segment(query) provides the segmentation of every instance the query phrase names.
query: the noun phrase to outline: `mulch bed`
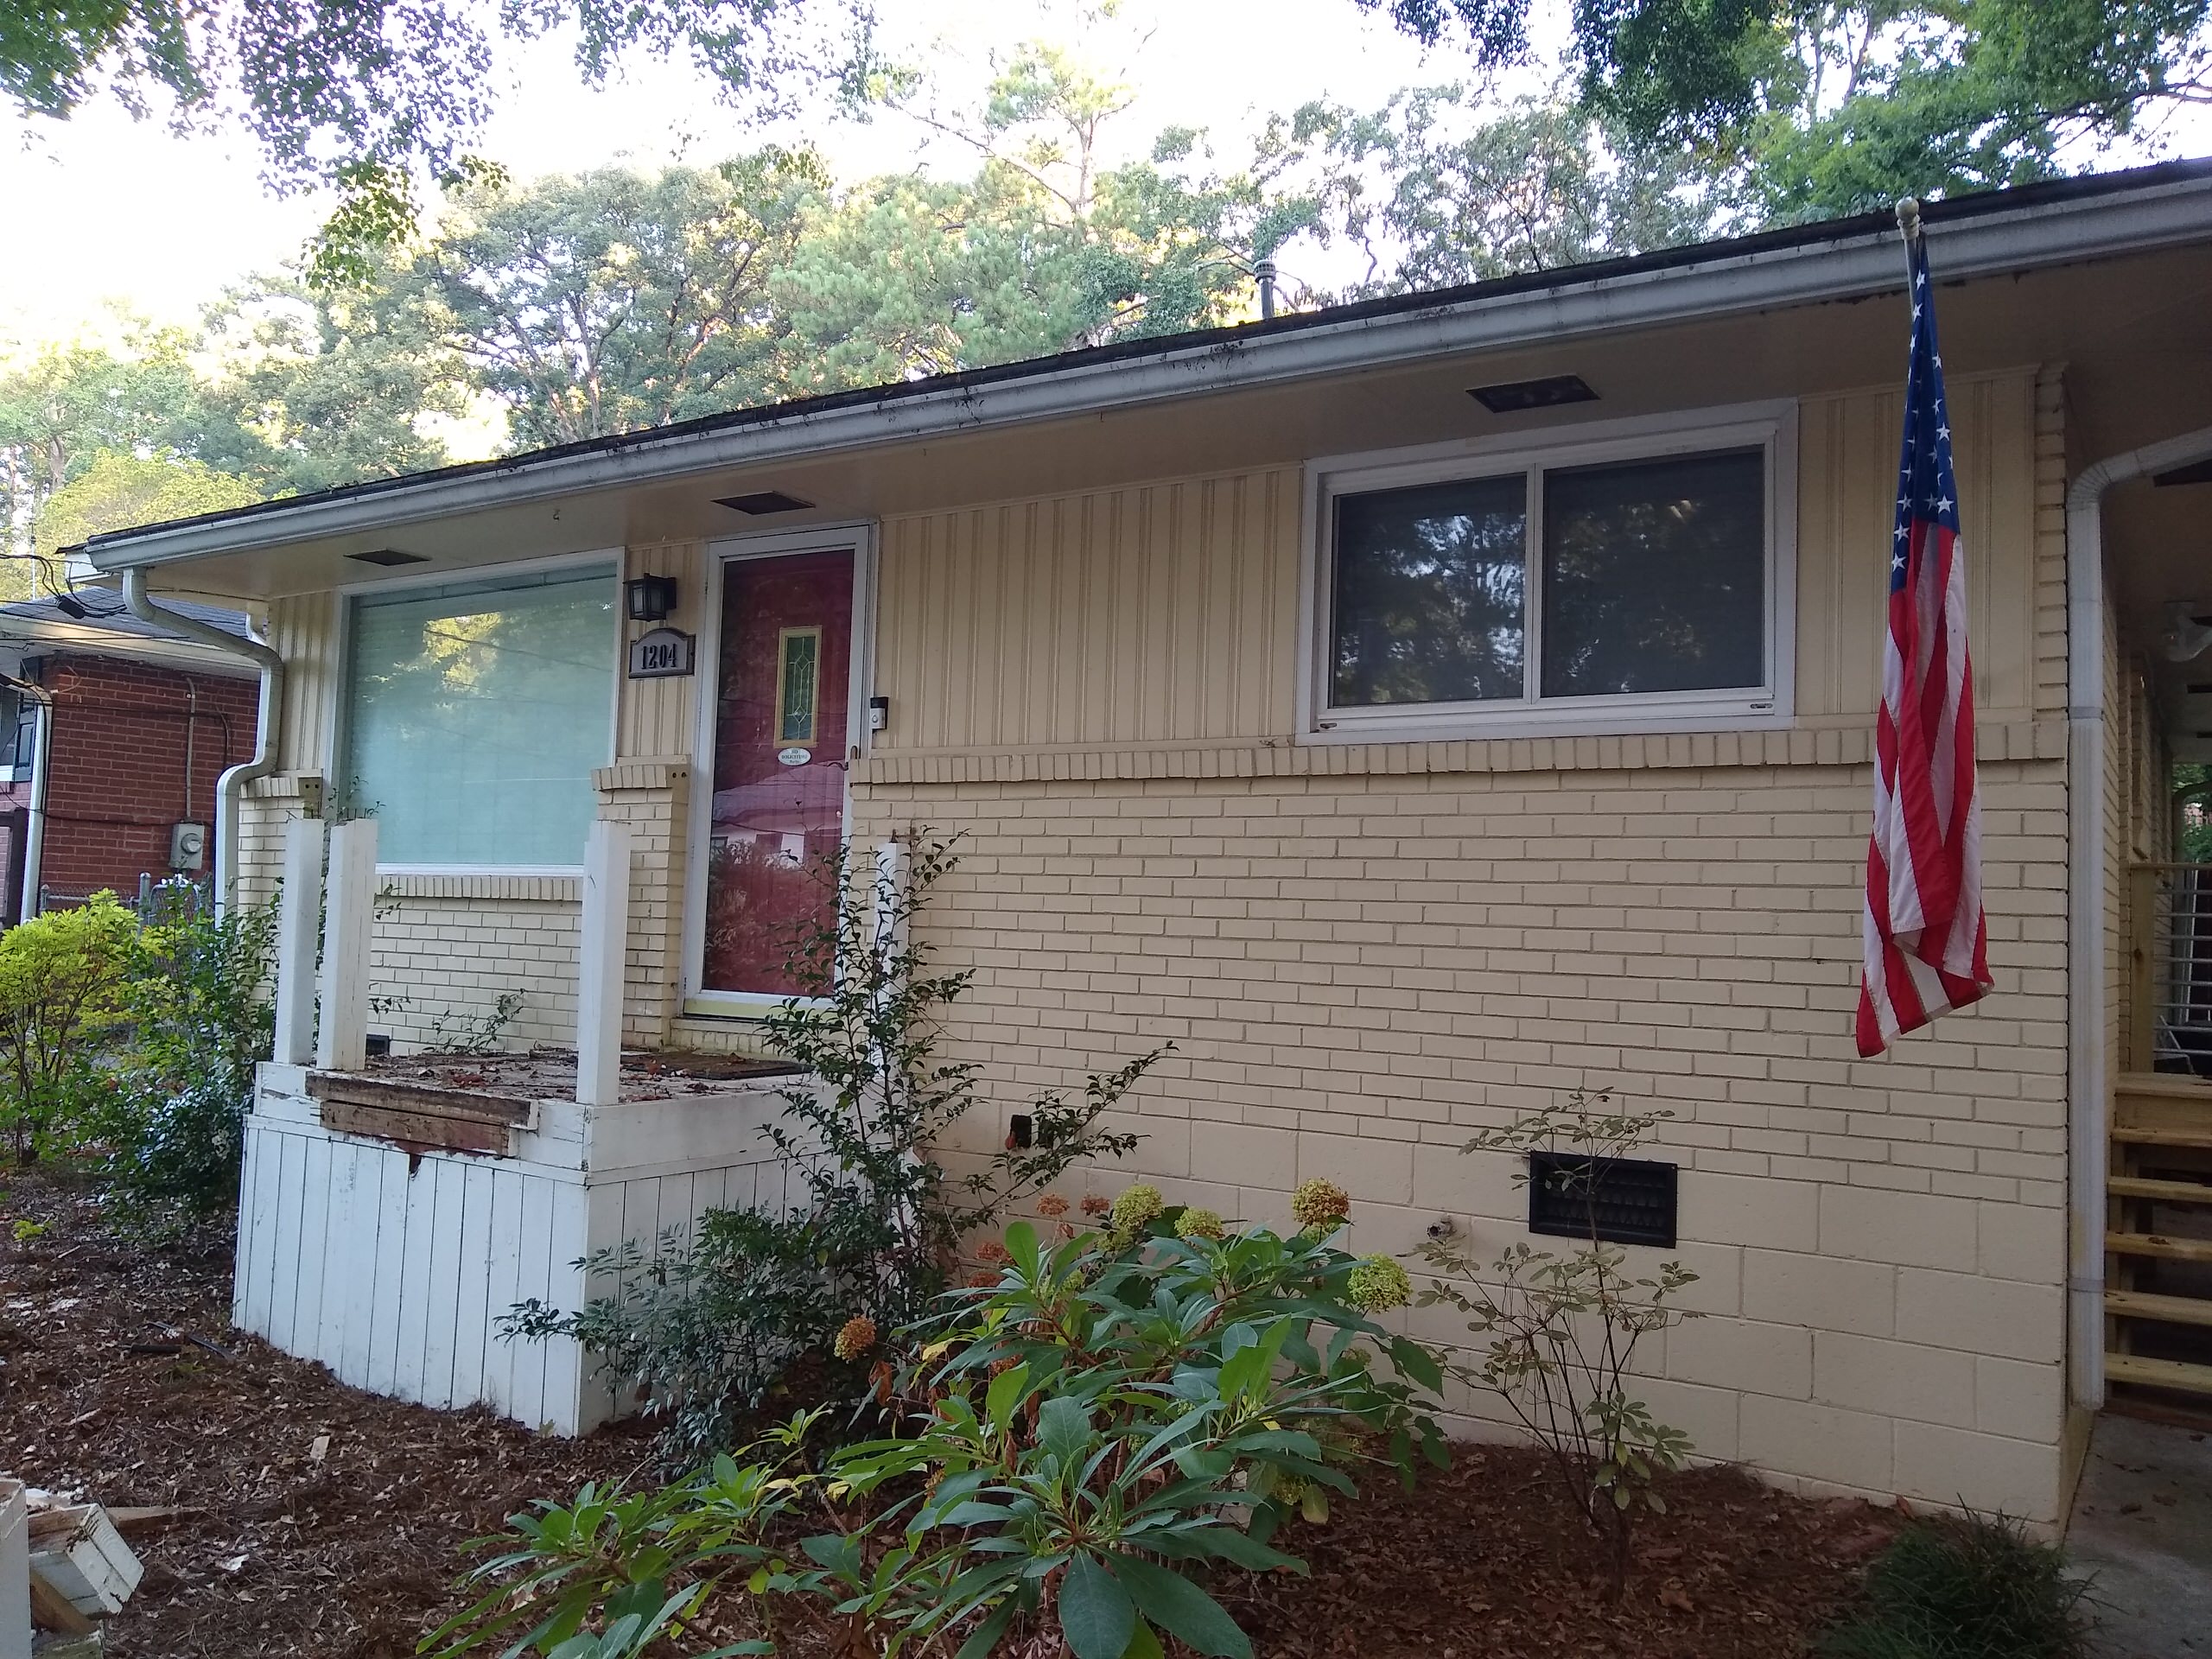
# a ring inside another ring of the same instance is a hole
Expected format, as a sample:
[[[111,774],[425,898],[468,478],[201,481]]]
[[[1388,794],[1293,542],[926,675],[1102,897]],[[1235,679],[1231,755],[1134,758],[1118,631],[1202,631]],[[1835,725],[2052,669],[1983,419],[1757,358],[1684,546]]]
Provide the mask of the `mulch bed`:
[[[1665,1514],[1640,1521],[1634,1569],[1616,1602],[1586,1525],[1564,1501],[1546,1464],[1523,1447],[1455,1445],[1449,1471],[1426,1471],[1410,1496],[1389,1478],[1363,1481],[1361,1502],[1323,1529],[1301,1529],[1283,1545],[1308,1560],[1311,1579],[1274,1576],[1224,1599],[1269,1659],[1381,1659],[1418,1655],[1428,1659],[1780,1659],[1805,1653],[1809,1637],[1853,1592],[1870,1560],[1895,1535],[1904,1516],[1857,1500],[1809,1501],[1784,1495],[1733,1469],[1699,1469],[1668,1482]]]
[[[45,1223],[46,1232],[16,1244],[0,1230],[0,1471],[117,1505],[179,1505],[193,1510],[132,1540],[148,1567],[145,1584],[110,1629],[111,1653],[166,1659],[399,1659],[429,1627],[457,1608],[461,1546],[537,1497],[569,1497],[585,1479],[620,1478],[646,1466],[649,1445],[627,1429],[576,1442],[539,1436],[480,1412],[443,1414],[370,1396],[230,1328],[227,1237],[154,1247],[110,1233],[90,1190],[66,1177],[0,1174],[0,1217]],[[1615,1603],[1592,1570],[1597,1556],[1533,1453],[1516,1448],[1460,1446],[1450,1472],[1428,1472],[1410,1497],[1378,1478],[1326,1528],[1302,1529],[1284,1542],[1311,1562],[1312,1578],[1245,1579],[1216,1586],[1268,1659],[1789,1659],[1846,1598],[1900,1518],[1862,1503],[1792,1499],[1731,1471],[1700,1471],[1669,1484],[1669,1514],[1646,1522],[1627,1592]],[[224,1359],[174,1332],[207,1338],[229,1352]]]
[[[537,1497],[571,1495],[584,1480],[623,1475],[641,1465],[647,1442],[629,1433],[574,1442],[540,1436],[483,1412],[446,1414],[380,1398],[340,1384],[321,1365],[294,1359],[231,1329],[228,1235],[157,1248],[109,1234],[87,1188],[62,1178],[0,1172],[0,1471],[48,1490],[73,1489],[109,1506],[178,1506],[195,1510],[130,1539],[148,1570],[139,1591],[110,1627],[110,1652],[127,1659],[244,1659],[261,1656],[399,1659],[431,1625],[465,1603],[454,1591],[464,1541],[499,1529],[505,1516]],[[46,1223],[43,1235],[11,1244],[5,1217]],[[206,1338],[230,1352],[228,1361],[172,1332]]]

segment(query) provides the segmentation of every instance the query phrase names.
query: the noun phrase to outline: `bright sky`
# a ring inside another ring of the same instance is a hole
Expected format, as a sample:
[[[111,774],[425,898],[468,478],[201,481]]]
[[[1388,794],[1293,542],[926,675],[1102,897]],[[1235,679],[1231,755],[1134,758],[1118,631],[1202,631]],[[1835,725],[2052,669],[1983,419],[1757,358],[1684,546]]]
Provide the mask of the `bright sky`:
[[[272,200],[261,189],[255,148],[242,134],[178,137],[156,122],[135,123],[113,104],[96,104],[65,124],[27,123],[0,111],[0,200],[15,235],[0,262],[0,359],[27,342],[111,333],[115,305],[163,322],[192,323],[231,281],[294,258],[327,208],[316,199]],[[1446,48],[1431,54],[1344,0],[1274,0],[1230,6],[1201,0],[1121,0],[1118,19],[1084,48],[1139,89],[1139,103],[1116,130],[1134,147],[1171,124],[1209,128],[1224,163],[1243,160],[1245,137],[1264,117],[1318,98],[1372,109],[1401,86],[1468,78],[1465,54]],[[708,163],[771,135],[741,128],[686,61],[639,59],[620,82],[596,92],[583,87],[564,41],[551,39],[512,59],[484,151],[520,177],[626,161],[645,167],[677,158]],[[886,41],[911,61],[930,41],[947,41],[980,87],[986,53],[1032,37],[1081,44],[1083,0],[878,0]],[[805,132],[845,177],[906,168],[928,146],[906,118],[884,114],[871,124],[823,123]],[[2175,124],[2164,153],[2212,153],[2212,110]],[[1555,47],[1564,28],[1564,0],[1549,0],[1538,44]],[[1539,91],[1541,78],[1532,71],[1504,91]],[[946,156],[944,164],[964,171],[973,158]]]
[[[161,321],[188,323],[232,280],[292,259],[327,208],[315,199],[272,200],[260,188],[257,151],[244,134],[180,137],[107,104],[87,107],[67,124],[29,123],[0,113],[0,200],[31,257],[0,257],[0,355],[12,344],[108,331],[112,303]],[[1400,86],[1466,77],[1465,57],[1446,50],[1431,55],[1343,0],[1270,0],[1263,6],[1209,6],[1185,0],[1128,0],[1109,44],[1122,48],[1156,30],[1126,65],[1124,78],[1141,90],[1139,104],[1118,126],[1135,145],[1171,124],[1210,127],[1222,141],[1224,159],[1242,159],[1243,137],[1265,116],[1322,96],[1362,108],[1378,105]],[[677,158],[709,162],[766,136],[741,129],[686,62],[639,60],[621,83],[595,92],[583,87],[564,42],[550,40],[516,59],[483,150],[519,177],[623,162],[648,166]],[[1033,37],[1074,41],[1073,8],[1005,0],[880,0],[887,36],[915,44],[942,37],[980,66],[988,48]],[[920,137],[905,118],[882,115],[871,124],[828,123],[806,133],[842,175],[861,176],[912,165]],[[1194,39],[1193,16],[1219,20]],[[1116,67],[1126,53],[1109,49],[1100,59]]]

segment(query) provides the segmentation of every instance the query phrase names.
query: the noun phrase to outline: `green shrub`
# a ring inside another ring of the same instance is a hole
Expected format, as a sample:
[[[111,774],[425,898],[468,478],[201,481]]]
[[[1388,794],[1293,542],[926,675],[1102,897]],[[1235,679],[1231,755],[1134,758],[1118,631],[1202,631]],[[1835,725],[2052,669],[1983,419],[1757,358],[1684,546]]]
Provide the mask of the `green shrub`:
[[[105,1089],[99,1065],[124,1018],[123,996],[137,930],[136,919],[105,891],[75,908],[53,911],[26,920],[0,934],[0,1128],[18,1166],[34,1161],[90,1112]]]
[[[1335,1224],[1282,1236],[1263,1229],[1185,1236],[1180,1210],[1117,1203],[1116,1229],[1044,1245],[1025,1223],[1007,1230],[1004,1270],[932,1321],[903,1379],[911,1414],[900,1436],[848,1449],[835,1467],[857,1496],[923,1485],[925,1497],[906,1514],[897,1548],[912,1609],[896,1617],[917,1638],[945,1636],[976,1620],[963,1652],[983,1654],[1017,1624],[1058,1630],[1076,1659],[1160,1653],[1167,1635],[1206,1655],[1249,1656],[1250,1643],[1199,1580],[1212,1566],[1305,1571],[1275,1541],[1294,1518],[1325,1519],[1327,1494],[1354,1491],[1342,1465],[1386,1459],[1410,1487],[1417,1450],[1441,1467],[1444,1446],[1418,1387],[1441,1386],[1436,1357],[1368,1317],[1404,1304],[1406,1286],[1332,1244]],[[857,1553],[849,1594],[863,1591]]]
[[[950,1281],[962,1234],[995,1224],[1014,1203],[1045,1186],[1077,1160],[1122,1154],[1138,1137],[1104,1129],[1101,1122],[1166,1051],[1154,1050],[1112,1073],[1086,1077],[1080,1100],[1050,1092],[1030,1103],[1031,1146],[1003,1148],[970,1177],[954,1179],[934,1150],[978,1103],[976,1068],[938,1057],[938,1017],[969,987],[970,973],[936,974],[914,923],[933,888],[957,863],[950,842],[916,838],[903,884],[836,851],[813,872],[836,896],[827,919],[803,926],[791,943],[787,972],[807,995],[779,1005],[763,1022],[769,1046],[804,1071],[783,1094],[783,1115],[767,1128],[795,1207],[708,1212],[685,1239],[628,1240],[577,1264],[618,1287],[573,1313],[525,1301],[504,1319],[510,1337],[572,1336],[594,1352],[613,1383],[664,1418],[664,1452],[679,1467],[730,1444],[737,1424],[802,1357],[821,1363],[836,1383],[857,1386],[859,1374],[834,1353],[837,1331],[854,1317],[890,1332],[918,1319]]]
[[[766,1653],[782,1632],[807,1629],[823,1651],[984,1656],[1011,1635],[1018,1650],[1100,1659],[1161,1654],[1167,1636],[1203,1654],[1249,1659],[1251,1644],[1204,1581],[1218,1568],[1305,1570],[1281,1546],[1294,1521],[1326,1518],[1326,1494],[1353,1490],[1347,1465],[1382,1462],[1410,1483],[1417,1453],[1441,1465],[1443,1448],[1422,1390],[1440,1384],[1436,1357],[1370,1319],[1402,1300],[1404,1283],[1332,1243],[1342,1214],[1285,1238],[1264,1230],[1190,1229],[1147,1188],[1109,1230],[1043,1243],[1026,1223],[1007,1230],[1002,1271],[969,1291],[947,1294],[880,1378],[893,1433],[810,1464],[798,1452],[813,1415],[803,1415],[742,1463],[728,1459],[669,1489],[629,1497],[588,1487],[573,1506],[547,1505],[512,1522],[516,1546],[478,1570],[488,1593],[423,1645],[448,1656],[500,1643],[502,1652],[634,1659],[658,1640],[745,1634],[715,1653]],[[865,1358],[877,1332],[859,1315],[840,1334],[840,1348]],[[798,1537],[808,1516],[834,1529]]]
[[[1973,1516],[1920,1520],[1906,1529],[1871,1569],[1859,1606],[1817,1641],[1815,1651],[1825,1659],[2076,1659],[2088,1652],[2088,1624],[2082,1609],[2087,1584],[2067,1576],[2060,1550],[2031,1539],[2015,1522]]]
[[[1447,1306],[1467,1316],[1468,1332],[1487,1340],[1473,1363],[1455,1356],[1447,1365],[1454,1377],[1498,1396],[1550,1460],[1562,1485],[1602,1548],[1614,1595],[1624,1589],[1638,1512],[1664,1512],[1656,1478],[1682,1465],[1693,1447],[1687,1433],[1657,1421],[1631,1389],[1634,1361],[1643,1338],[1699,1316],[1676,1299],[1697,1277],[1678,1262],[1662,1262],[1649,1275],[1637,1274],[1625,1249],[1599,1236],[1595,1207],[1609,1168],[1636,1149],[1667,1115],[1618,1113],[1609,1094],[1576,1091],[1563,1106],[1550,1106],[1470,1141],[1465,1153],[1500,1152],[1522,1160],[1540,1151],[1560,1158],[1546,1178],[1589,1217],[1587,1243],[1559,1254],[1516,1243],[1487,1263],[1450,1238],[1426,1242],[1420,1255],[1438,1274],[1419,1300]],[[1531,1179],[1526,1163],[1514,1178],[1517,1186]]]
[[[136,1205],[172,1206],[188,1215],[214,1214],[236,1205],[245,1122],[253,1098],[256,1065],[272,1052],[273,1011],[266,997],[276,922],[274,906],[234,907],[218,920],[203,905],[192,902],[164,906],[170,917],[149,925],[134,937],[120,1001],[131,1035],[97,1128],[105,1148],[105,1171],[118,1193]]]

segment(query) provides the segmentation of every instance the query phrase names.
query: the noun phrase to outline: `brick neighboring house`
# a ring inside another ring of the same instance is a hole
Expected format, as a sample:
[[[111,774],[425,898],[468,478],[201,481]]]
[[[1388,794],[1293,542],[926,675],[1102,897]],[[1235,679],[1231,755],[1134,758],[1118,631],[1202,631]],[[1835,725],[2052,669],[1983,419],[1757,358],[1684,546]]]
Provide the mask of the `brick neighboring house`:
[[[207,878],[217,777],[253,753],[258,692],[251,666],[138,620],[111,591],[87,591],[64,601],[45,598],[0,606],[0,673],[16,683],[7,688],[14,721],[0,726],[0,836],[5,841],[5,880],[0,917],[9,925],[46,908],[73,904],[105,887],[133,900],[143,879]],[[182,603],[177,607],[229,632],[245,635],[248,620],[238,611]],[[41,754],[38,708],[41,695],[50,701],[51,723]]]

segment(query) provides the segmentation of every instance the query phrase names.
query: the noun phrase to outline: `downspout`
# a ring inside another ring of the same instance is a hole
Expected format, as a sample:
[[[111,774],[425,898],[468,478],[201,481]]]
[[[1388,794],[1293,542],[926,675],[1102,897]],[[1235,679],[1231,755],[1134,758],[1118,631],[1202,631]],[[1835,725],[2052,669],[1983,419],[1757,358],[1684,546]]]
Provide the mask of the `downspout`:
[[[42,687],[35,688],[31,790],[25,816],[25,842],[22,885],[17,912],[18,920],[28,920],[41,911],[42,855],[47,810],[48,783],[53,725],[51,696]]]
[[[2105,1402],[2104,1306],[2111,1088],[2107,1039],[2106,945],[2104,929],[2105,609],[2101,509],[2105,491],[2118,483],[2212,456],[2212,427],[2099,461],[2075,478],[2067,495],[2069,876],[2068,924],[2069,1155],[2071,1182],[2069,1301],[2073,1399],[2083,1409],[2100,1410]]]
[[[146,591],[144,568],[134,567],[124,572],[124,594],[129,610],[139,619],[219,651],[256,663],[260,673],[256,753],[250,760],[227,767],[218,778],[216,790],[214,896],[218,916],[228,912],[235,902],[241,800],[245,785],[276,771],[276,742],[285,685],[285,664],[280,654],[258,639],[243,638],[157,604]]]

